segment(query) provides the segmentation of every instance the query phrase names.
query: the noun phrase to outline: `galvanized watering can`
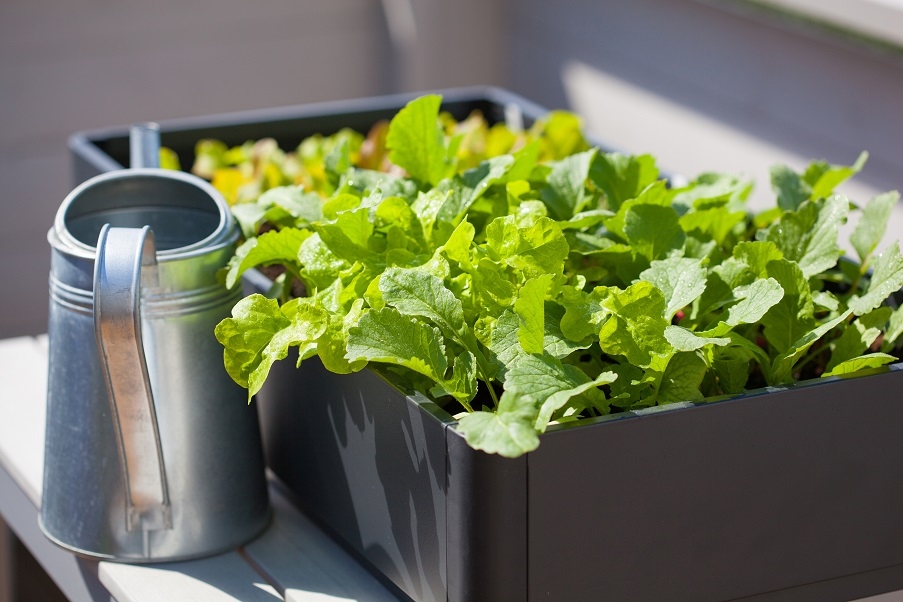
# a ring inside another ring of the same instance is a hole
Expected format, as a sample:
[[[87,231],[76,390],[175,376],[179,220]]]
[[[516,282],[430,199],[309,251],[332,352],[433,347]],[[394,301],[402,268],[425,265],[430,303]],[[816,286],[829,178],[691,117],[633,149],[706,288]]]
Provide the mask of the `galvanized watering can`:
[[[207,182],[188,174],[152,168],[136,168],[99,175],[74,189],[61,206],[48,236],[52,249],[50,282],[48,402],[41,528],[52,541],[74,552],[94,557],[136,562],[176,560],[213,554],[239,546],[264,530],[270,516],[256,407],[246,404],[246,393],[229,378],[222,365],[222,351],[213,334],[214,328],[236,302],[238,291],[227,291],[215,276],[232,255],[238,232],[225,201]],[[132,163],[153,163],[157,156],[153,130],[133,130]]]

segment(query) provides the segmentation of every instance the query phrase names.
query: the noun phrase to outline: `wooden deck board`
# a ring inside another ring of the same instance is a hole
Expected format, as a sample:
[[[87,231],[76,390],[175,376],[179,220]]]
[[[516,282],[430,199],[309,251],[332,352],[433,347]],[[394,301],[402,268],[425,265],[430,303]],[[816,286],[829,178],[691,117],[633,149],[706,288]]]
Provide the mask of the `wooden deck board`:
[[[257,602],[274,602],[282,599],[275,589],[250,567],[239,554],[234,552],[218,556],[186,562],[145,565],[131,565],[108,562],[100,562],[100,580],[118,602],[171,602],[175,600],[190,600],[200,602],[224,602],[228,601]]]
[[[2,377],[3,387],[0,393],[0,461],[34,504],[38,507],[42,488],[45,422],[46,411],[47,355],[46,337],[22,337],[0,341],[0,373]]]
[[[298,510],[279,490],[278,485],[270,488],[274,517],[272,525],[262,536],[245,547],[244,553],[284,594],[286,601],[301,602],[315,602],[357,600],[365,600],[377,602],[397,602],[398,598],[393,595],[372,575],[358,563],[341,547]]]

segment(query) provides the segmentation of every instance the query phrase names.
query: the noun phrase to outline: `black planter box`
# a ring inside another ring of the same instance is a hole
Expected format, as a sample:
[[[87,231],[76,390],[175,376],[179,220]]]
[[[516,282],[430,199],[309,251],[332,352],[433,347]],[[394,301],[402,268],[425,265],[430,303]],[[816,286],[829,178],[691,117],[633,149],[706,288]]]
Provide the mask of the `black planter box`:
[[[268,462],[305,510],[403,593],[416,600],[490,601],[529,600],[848,600],[903,587],[903,363],[857,379],[821,379],[786,388],[757,390],[737,398],[701,404],[683,404],[583,421],[575,426],[549,428],[538,450],[513,461],[471,450],[455,429],[454,418],[418,393],[397,391],[369,369],[346,377],[330,374],[313,358],[296,370],[290,358],[274,366],[267,384],[257,396]],[[161,123],[162,141],[190,165],[196,140],[212,136],[233,145],[271,135],[288,150],[306,136],[351,127],[365,132],[376,120],[391,117],[411,96],[394,96]],[[70,141],[77,181],[128,164],[127,127],[76,135]],[[518,112],[527,125],[544,110],[505,91],[481,88],[446,92],[444,108],[461,118],[477,107],[495,122]],[[250,272],[244,281],[248,291],[267,287],[259,272]]]
[[[825,379],[781,390],[755,391],[741,398],[698,405],[685,404],[591,420],[570,428],[550,427],[537,450],[513,461],[471,450],[454,428],[454,419],[420,395],[399,393],[369,370],[345,377],[329,373],[315,360],[306,361],[298,371],[290,360],[278,364],[258,398],[270,467],[293,488],[303,506],[415,600],[729,600],[753,596],[758,600],[847,600],[903,587],[903,399],[903,364],[883,373],[857,379]]]

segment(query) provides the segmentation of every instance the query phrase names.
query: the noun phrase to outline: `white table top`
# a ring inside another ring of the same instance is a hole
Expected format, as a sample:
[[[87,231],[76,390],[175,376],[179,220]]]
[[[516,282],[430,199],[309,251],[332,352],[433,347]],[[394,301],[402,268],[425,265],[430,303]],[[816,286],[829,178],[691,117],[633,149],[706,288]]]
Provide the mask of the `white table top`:
[[[120,602],[171,602],[175,600],[190,600],[215,602],[239,600],[270,602],[277,600],[302,602],[352,600],[397,601],[396,597],[294,506],[282,492],[278,482],[271,478],[270,497],[275,517],[270,526],[258,539],[230,553],[195,561],[147,565],[130,565],[81,559],[51,544],[38,530],[37,517],[41,497],[46,406],[47,339],[43,336],[0,340],[0,376],[4,384],[0,398],[0,515],[37,558],[67,597],[73,600],[107,600],[111,597]]]

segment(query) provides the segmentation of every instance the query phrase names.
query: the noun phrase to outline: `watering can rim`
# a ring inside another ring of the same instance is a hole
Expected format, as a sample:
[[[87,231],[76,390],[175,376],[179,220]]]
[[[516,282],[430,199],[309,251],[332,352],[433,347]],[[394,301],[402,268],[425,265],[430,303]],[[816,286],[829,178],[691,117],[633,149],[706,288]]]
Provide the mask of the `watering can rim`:
[[[147,176],[180,181],[197,187],[207,194],[215,204],[219,212],[219,221],[214,231],[201,240],[185,246],[157,251],[157,257],[160,262],[188,258],[213,251],[219,248],[235,243],[240,233],[227,202],[218,190],[205,180],[195,175],[180,171],[158,168],[130,168],[104,173],[93,177],[81,183],[67,195],[58,209],[52,226],[48,233],[48,240],[53,247],[70,254],[89,259],[96,259],[97,248],[73,237],[66,226],[66,214],[72,203],[88,189],[106,182],[124,179],[132,179]]]

